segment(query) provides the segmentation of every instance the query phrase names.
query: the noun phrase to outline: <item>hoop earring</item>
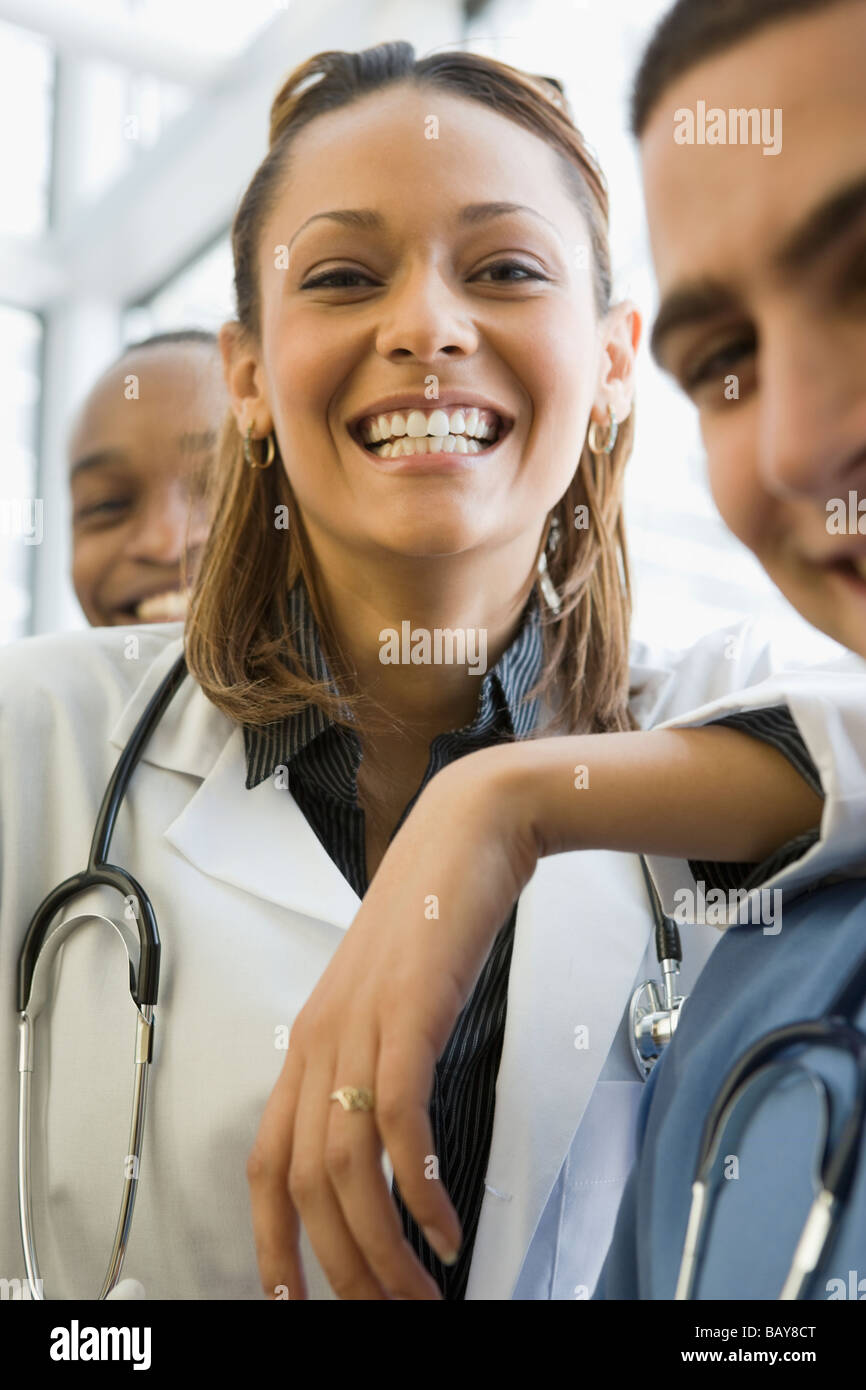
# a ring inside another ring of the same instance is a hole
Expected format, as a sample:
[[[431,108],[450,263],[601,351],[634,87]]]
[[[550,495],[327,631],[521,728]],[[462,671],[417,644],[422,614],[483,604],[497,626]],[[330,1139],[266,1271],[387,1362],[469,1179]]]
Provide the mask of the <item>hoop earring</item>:
[[[607,438],[602,444],[599,437],[600,427],[596,420],[591,421],[587,436],[587,443],[591,453],[595,455],[609,455],[612,451],[616,441],[618,430],[618,422],[613,411],[609,406],[609,418]]]
[[[258,462],[254,459],[252,449],[252,425],[248,425],[244,441],[243,450],[245,460],[249,467],[262,470],[268,468],[273,462],[275,455],[275,445],[273,432],[269,433],[267,437],[266,456],[264,462]]]

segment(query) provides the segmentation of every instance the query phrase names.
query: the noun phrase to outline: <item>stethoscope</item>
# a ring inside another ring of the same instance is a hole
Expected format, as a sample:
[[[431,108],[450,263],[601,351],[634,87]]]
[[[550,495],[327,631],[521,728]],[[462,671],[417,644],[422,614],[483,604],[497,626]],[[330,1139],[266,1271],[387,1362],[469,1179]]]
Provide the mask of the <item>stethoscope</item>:
[[[160,942],[155,912],[147,893],[130,873],[106,861],[117,816],[141,753],[187,673],[185,657],[181,655],[152,696],[126,744],[108,784],[98,814],[86,869],[62,882],[41,902],[28,927],[18,965],[17,1004],[19,1027],[18,1175],[20,1227],[30,1293],[34,1300],[44,1299],[33,1233],[31,1182],[31,1079],[34,1068],[35,1021],[47,1001],[52,964],[59,949],[76,927],[97,921],[112,926],[122,939],[129,959],[129,988],[136,1011],[133,1101],[119,1215],[107,1270],[98,1299],[105,1299],[119,1280],[127,1248],[140,1172],[149,1068],[153,1056],[154,1012],[158,993]],[[677,927],[664,913],[644,859],[640,857],[654,916],[656,948],[663,977],[662,994],[656,981],[647,981],[634,992],[629,1012],[632,1053],[639,1073],[644,1080],[674,1031],[683,999],[676,994],[676,980],[682,955]],[[51,925],[58,913],[77,895],[101,884],[114,889],[125,899],[122,921],[88,912]]]
[[[661,973],[661,981],[647,980],[638,985],[631,997],[628,1014],[628,1031],[633,1061],[642,1080],[646,1079],[673,1036],[685,1001],[685,996],[676,993],[682,954],[681,940],[677,925],[664,911],[644,856],[640,855],[640,862],[653,914],[655,949]]]
[[[99,920],[113,927],[122,938],[129,960],[129,986],[136,1013],[132,1112],[119,1215],[106,1275],[98,1299],[105,1299],[118,1282],[126,1253],[138,1183],[146,1107],[148,1070],[153,1054],[154,1012],[158,994],[160,941],[156,918],[148,894],[128,872],[106,861],[118,812],[141,752],[187,673],[185,657],[180,656],[149,701],[122,752],[104,794],[94,830],[87,867],[54,888],[38,907],[28,928],[18,963],[17,999],[19,1038],[18,1173],[20,1227],[30,1295],[36,1301],[44,1298],[34,1240],[31,1197],[31,1079],[34,1068],[35,1020],[47,1001],[52,963],[59,948],[77,926]],[[101,884],[114,889],[125,899],[122,921],[88,912],[51,926],[53,919],[75,896]]]
[[[705,1122],[692,1187],[692,1198],[674,1300],[689,1300],[693,1294],[719,1180],[712,1181],[717,1158],[732,1121],[737,1120],[741,1131],[770,1089],[795,1070],[805,1074],[811,1082],[822,1107],[822,1120],[817,1137],[818,1177],[817,1188],[778,1299],[788,1301],[804,1299],[810,1280],[831,1245],[854,1182],[866,1118],[866,1036],[853,1022],[866,994],[866,956],[862,957],[832,1001],[827,1015],[776,1028],[754,1043],[728,1072]],[[836,1144],[830,1145],[831,1094],[825,1082],[794,1060],[778,1061],[784,1050],[806,1046],[822,1046],[848,1053],[855,1061],[857,1081],[855,1098]]]

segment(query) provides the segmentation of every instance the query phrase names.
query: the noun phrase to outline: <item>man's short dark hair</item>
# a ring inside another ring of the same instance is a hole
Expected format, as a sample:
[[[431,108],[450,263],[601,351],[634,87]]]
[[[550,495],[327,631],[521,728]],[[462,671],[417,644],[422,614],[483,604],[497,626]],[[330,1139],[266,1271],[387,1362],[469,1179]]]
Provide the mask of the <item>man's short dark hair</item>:
[[[631,125],[633,134],[639,138],[644,132],[649,116],[662,94],[675,79],[707,58],[726,50],[771,24],[813,12],[822,12],[844,0],[677,0],[657,26],[641,60],[633,86],[631,106]]]

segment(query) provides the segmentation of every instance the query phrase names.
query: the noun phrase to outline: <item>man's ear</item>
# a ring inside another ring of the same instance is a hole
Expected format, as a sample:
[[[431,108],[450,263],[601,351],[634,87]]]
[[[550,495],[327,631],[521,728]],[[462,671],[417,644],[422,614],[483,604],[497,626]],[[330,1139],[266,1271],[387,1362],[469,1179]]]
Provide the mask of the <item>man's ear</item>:
[[[223,374],[231,406],[240,433],[244,435],[251,424],[254,438],[261,438],[270,433],[274,426],[267,398],[263,388],[263,375],[258,356],[248,336],[238,321],[232,320],[223,324],[219,331],[218,339],[223,366]]]
[[[610,308],[605,318],[602,331],[602,358],[599,382],[591,415],[602,425],[607,424],[611,410],[619,424],[629,416],[634,399],[636,358],[642,331],[643,322],[639,311],[631,301],[624,301]]]

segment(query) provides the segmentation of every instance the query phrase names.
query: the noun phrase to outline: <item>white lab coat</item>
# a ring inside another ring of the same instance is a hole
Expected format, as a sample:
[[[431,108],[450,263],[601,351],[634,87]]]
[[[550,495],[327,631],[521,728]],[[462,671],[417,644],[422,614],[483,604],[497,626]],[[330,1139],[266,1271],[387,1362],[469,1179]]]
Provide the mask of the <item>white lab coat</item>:
[[[246,791],[243,734],[187,678],[145,750],[117,823],[110,858],[138,878],[153,900],[162,939],[161,979],[141,1178],[124,1276],[138,1279],[149,1299],[260,1298],[244,1164],[283,1061],[286,1034],[357,911],[358,901],[288,793],[268,780]],[[491,1152],[467,1295],[471,1299],[581,1297],[595,1286],[632,1153],[632,1129],[641,1086],[631,1073],[622,1019],[633,985],[652,963],[651,919],[636,856],[585,851],[543,859],[519,903]],[[0,1275],[23,1278],[16,1195],[16,1036],[13,996],[18,952],[30,916],[52,885],[84,867],[97,809],[112,768],[148,698],[182,650],[178,624],[27,639],[0,651],[0,983],[7,1021],[0,1030]],[[128,993],[126,953],[112,929],[93,922],[65,942],[51,1009],[38,1023],[33,1116],[35,1230],[47,1298],[93,1297],[100,1287],[113,1236],[128,1140],[135,1012]],[[768,654],[735,630],[711,635],[687,652],[651,661],[646,649],[636,647],[634,677],[647,683],[634,708],[642,723],[698,723],[713,714],[788,700],[822,777],[827,799],[820,843],[772,884],[798,884],[829,873],[864,871],[858,828],[866,809],[866,677],[860,662],[847,674],[788,674],[757,694],[727,694],[768,676]],[[687,975],[696,973],[718,934],[708,926],[686,936]],[[67,910],[120,916],[120,899],[100,888]],[[311,1297],[333,1297],[305,1239],[303,1249]],[[577,1028],[586,1028],[589,1047],[575,1047]],[[674,881],[692,881],[681,864]]]

